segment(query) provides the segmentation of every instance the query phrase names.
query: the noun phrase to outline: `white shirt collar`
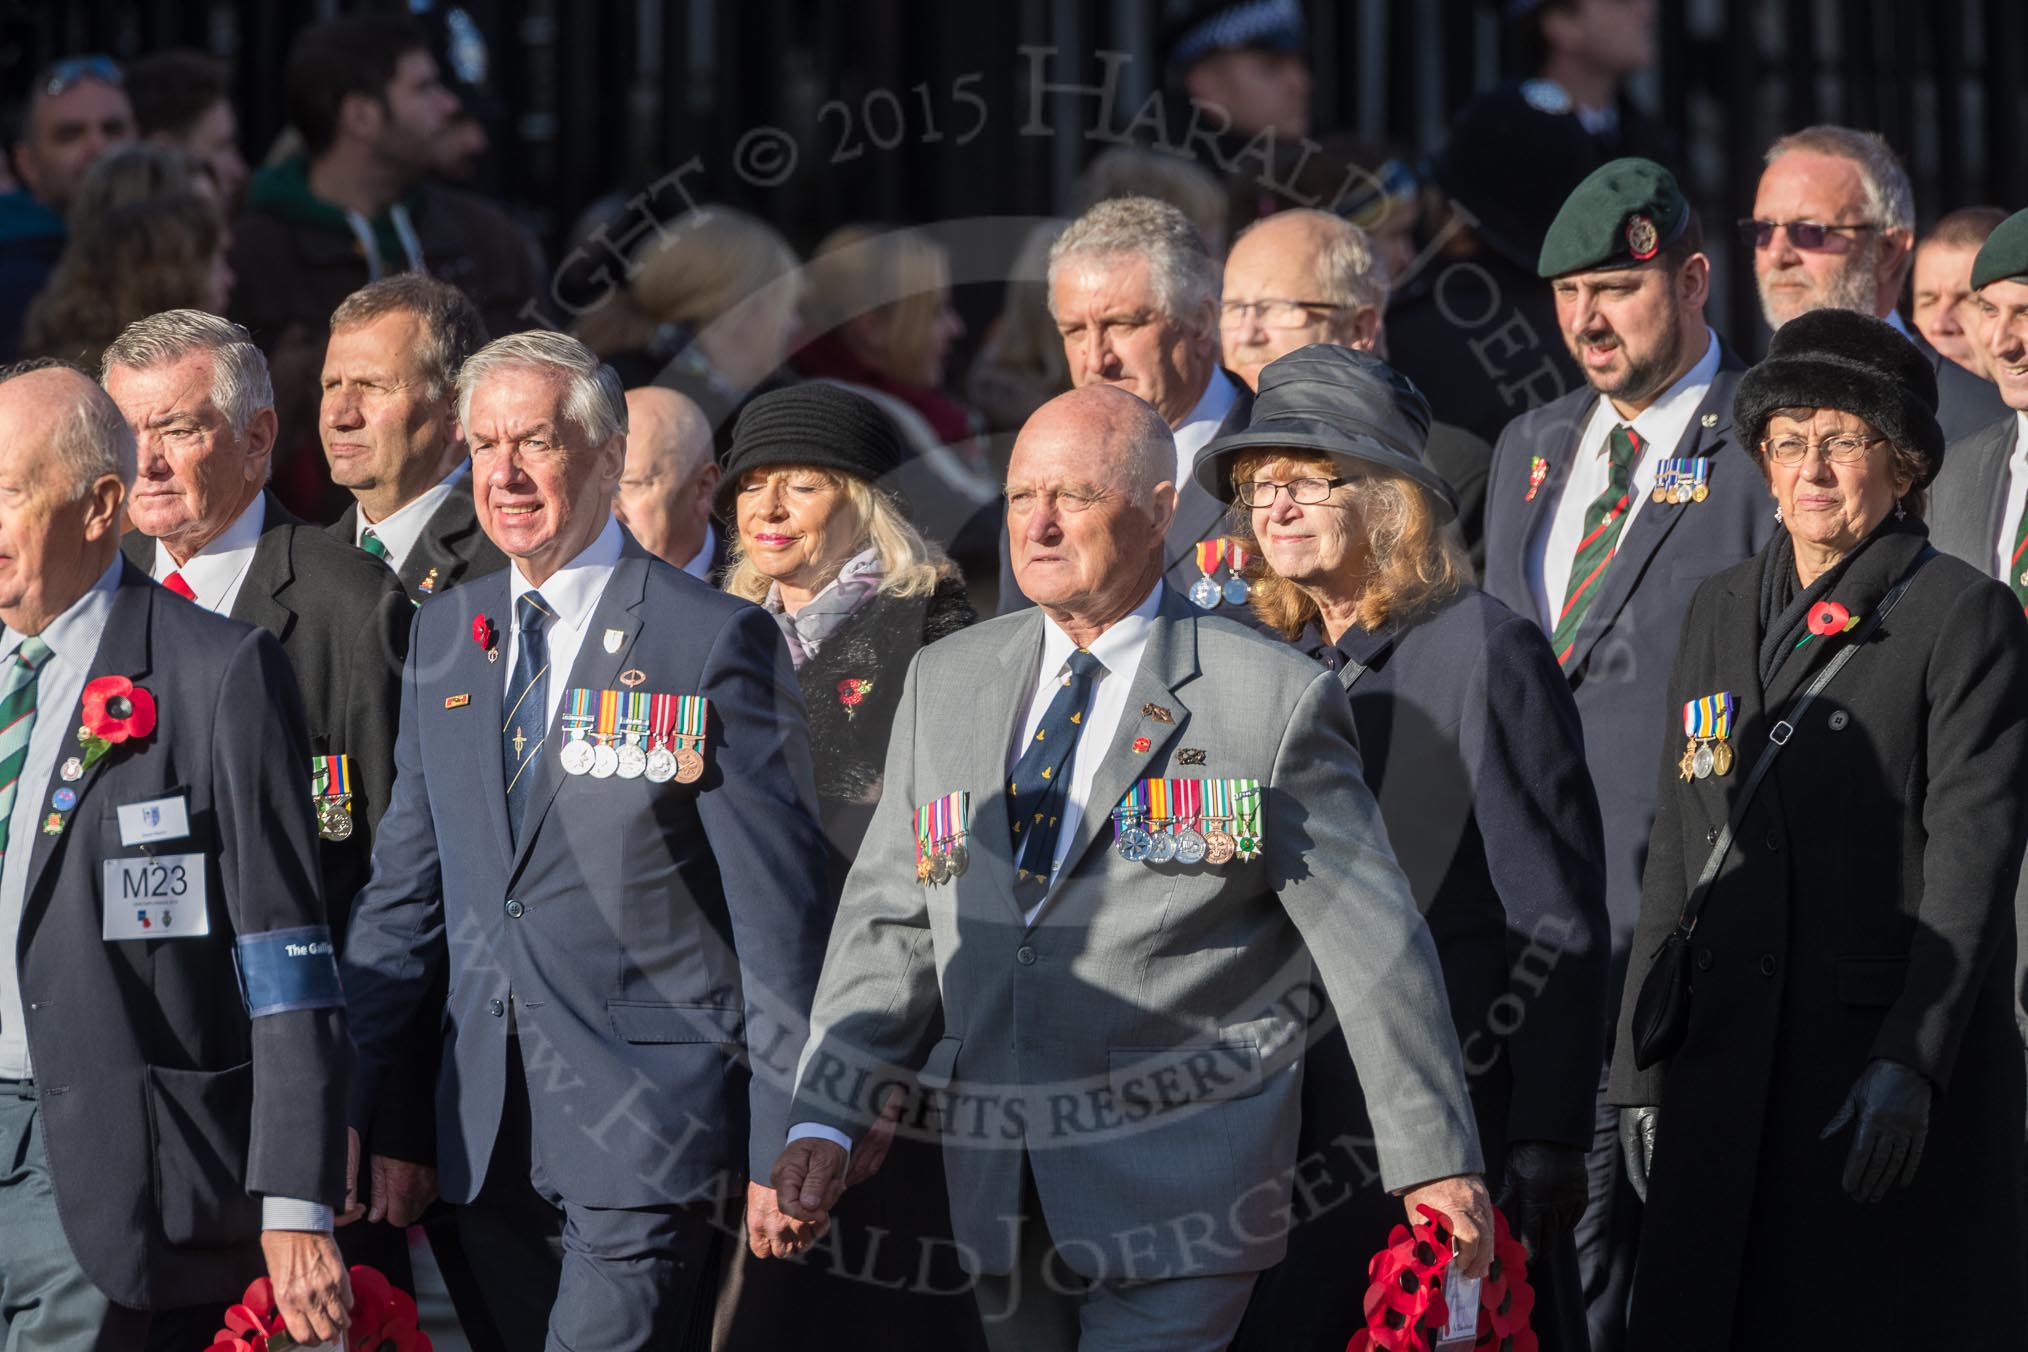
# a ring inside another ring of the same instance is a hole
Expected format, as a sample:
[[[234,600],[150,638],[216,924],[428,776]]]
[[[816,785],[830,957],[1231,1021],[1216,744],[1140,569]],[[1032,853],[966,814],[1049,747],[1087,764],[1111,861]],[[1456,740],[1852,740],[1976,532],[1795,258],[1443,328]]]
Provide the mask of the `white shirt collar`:
[[[369,527],[388,552],[387,562],[398,572],[403,566],[435,512],[467,476],[470,461],[461,461],[453,471],[437,483],[378,522],[367,522],[363,508],[356,513],[354,544],[360,545]]]
[[[2016,444],[2009,462],[2017,471],[2028,470],[2028,411],[2017,411]]]
[[[525,592],[538,591],[557,619],[573,629],[582,629],[587,623],[622,552],[623,537],[616,520],[609,515],[602,530],[592,543],[537,588],[527,580],[517,560],[510,560],[509,609],[518,615],[518,601]]]
[[[695,556],[683,565],[683,571],[700,580],[709,581],[709,575],[716,548],[715,528],[711,522],[707,521],[707,530],[701,547]]]
[[[1164,589],[1159,578],[1148,596],[1131,612],[1116,622],[1091,643],[1088,651],[1104,665],[1108,674],[1131,673],[1136,669],[1161,603]],[[1076,646],[1067,634],[1044,612],[1043,646],[1040,670],[1044,679],[1050,679],[1064,670]]]
[[[151,576],[158,582],[177,571],[193,591],[196,604],[215,612],[225,612],[253,555],[265,525],[265,492],[258,494],[223,532],[179,567],[163,543],[157,540]]]
[[[69,607],[46,626],[39,636],[59,659],[78,672],[88,671],[96,657],[116,594],[124,558],[116,552],[115,557],[92,586]],[[0,637],[0,660],[12,659],[26,636],[9,628]]]
[[[1707,347],[1698,362],[1652,403],[1633,418],[1630,424],[1645,446],[1655,448],[1664,457],[1673,455],[1695,411],[1715,377],[1722,358],[1721,348],[1716,334],[1707,329]],[[1624,421],[1607,396],[1599,395],[1599,408],[1608,428]],[[1605,449],[1601,441],[1600,454]]]

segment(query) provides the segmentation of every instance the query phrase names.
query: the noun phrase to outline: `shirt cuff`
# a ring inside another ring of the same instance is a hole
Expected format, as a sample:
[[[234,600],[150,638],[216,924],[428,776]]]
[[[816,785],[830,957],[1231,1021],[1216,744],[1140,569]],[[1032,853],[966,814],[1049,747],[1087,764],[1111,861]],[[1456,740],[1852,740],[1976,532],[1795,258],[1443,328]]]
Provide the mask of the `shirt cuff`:
[[[799,1140],[812,1138],[828,1141],[838,1145],[846,1151],[849,1156],[853,1149],[853,1142],[851,1138],[832,1128],[821,1124],[805,1122],[793,1125],[787,1135],[787,1143],[793,1143]]]
[[[334,1217],[331,1207],[310,1201],[276,1196],[262,1196],[262,1229],[270,1231],[298,1231],[332,1233]]]

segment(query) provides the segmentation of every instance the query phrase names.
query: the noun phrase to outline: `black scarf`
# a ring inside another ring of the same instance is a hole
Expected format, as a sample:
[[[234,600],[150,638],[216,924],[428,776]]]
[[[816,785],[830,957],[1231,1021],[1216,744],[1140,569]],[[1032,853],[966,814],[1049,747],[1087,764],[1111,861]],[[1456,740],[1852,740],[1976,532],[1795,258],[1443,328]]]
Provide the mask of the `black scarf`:
[[[1763,690],[1770,689],[1777,674],[1808,632],[1807,621],[1810,609],[1833,593],[1877,541],[1904,535],[1927,536],[1924,524],[1912,517],[1900,521],[1890,516],[1806,589],[1801,586],[1796,570],[1793,541],[1787,530],[1777,530],[1760,555],[1758,620],[1762,637],[1758,657],[1759,676]]]

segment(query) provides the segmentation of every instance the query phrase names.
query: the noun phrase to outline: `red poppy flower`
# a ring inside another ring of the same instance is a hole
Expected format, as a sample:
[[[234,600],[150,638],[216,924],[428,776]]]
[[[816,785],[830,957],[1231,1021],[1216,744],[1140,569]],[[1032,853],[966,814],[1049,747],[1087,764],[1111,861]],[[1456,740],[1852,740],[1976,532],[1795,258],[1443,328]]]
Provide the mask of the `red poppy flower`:
[[[495,632],[491,621],[485,614],[479,614],[474,617],[471,630],[473,641],[484,650],[490,650],[494,642]]]
[[[1807,620],[1809,633],[1821,637],[1829,637],[1841,632],[1845,629],[1852,618],[1846,608],[1836,602],[1819,602],[1810,609]]]
[[[1150,750],[1151,744],[1150,740],[1145,737],[1137,737],[1132,744],[1133,750],[1138,753],[1144,753]]]
[[[849,708],[862,703],[866,695],[872,689],[872,682],[858,678],[847,678],[838,682],[836,687],[841,704]]]
[[[124,676],[105,676],[91,682],[85,687],[82,703],[83,722],[87,735],[111,744],[146,738],[156,725],[156,704],[151,694]]]

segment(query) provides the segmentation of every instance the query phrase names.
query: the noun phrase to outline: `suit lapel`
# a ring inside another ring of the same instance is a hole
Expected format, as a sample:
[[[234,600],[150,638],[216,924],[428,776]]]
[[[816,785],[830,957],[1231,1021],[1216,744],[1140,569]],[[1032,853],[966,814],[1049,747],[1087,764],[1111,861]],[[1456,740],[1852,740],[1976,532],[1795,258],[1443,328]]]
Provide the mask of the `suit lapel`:
[[[1192,556],[1195,546],[1215,533],[1227,511],[1226,506],[1192,483],[1179,488],[1177,512],[1164,541],[1164,574]]]
[[[1013,893],[1014,867],[1008,805],[1008,757],[1018,725],[1026,710],[1026,684],[1039,663],[1044,616],[1039,608],[1029,607],[1009,627],[1009,638],[993,657],[970,673],[960,694],[966,708],[955,716],[955,724],[968,732],[950,784],[932,783],[921,786],[927,795],[939,795],[964,784],[974,786],[974,817],[970,826],[973,870],[990,874],[1003,901],[1017,918],[1024,909]],[[998,710],[992,717],[976,716],[978,710]],[[932,729],[939,736],[950,729]]]
[[[1522,489],[1521,524],[1513,539],[1519,556],[1511,559],[1512,576],[1526,580],[1531,574],[1529,562],[1538,533],[1546,529],[1569,478],[1583,433],[1598,397],[1588,386],[1550,405],[1543,413],[1542,431],[1538,444],[1527,446],[1530,465],[1524,473],[1524,482],[1532,478],[1534,460],[1546,461],[1546,474],[1540,487]],[[1562,597],[1549,598],[1547,608],[1552,615],[1559,609]]]
[[[1985,499],[1990,503],[1991,518],[1985,538],[1993,552],[2003,548],[2011,550],[2013,542],[2008,532],[2013,523],[2006,521],[2006,513],[2009,463],[2016,449],[2019,417],[2009,417],[1996,439],[1997,444],[1989,455],[1981,477]],[[1990,558],[1980,562],[1980,572],[1990,566]],[[2001,581],[2012,583],[2011,577],[2002,577]]]
[[[404,586],[413,594],[417,593],[426,579],[431,582],[425,596],[442,591],[459,580],[464,562],[457,546],[478,528],[467,479],[462,485],[455,486],[429,518],[400,576]]]
[[[500,744],[507,673],[503,669],[510,624],[506,572],[470,588],[473,619],[485,615],[493,630],[503,661],[488,662],[480,645],[470,639],[471,619],[466,619],[459,633],[451,639],[455,653],[445,685],[470,698],[470,736],[458,738],[459,743],[471,747],[476,757],[480,794],[498,837],[499,858],[513,856],[512,836],[506,814],[505,781]]]
[[[562,691],[581,686],[596,690],[616,689],[642,626],[640,612],[650,568],[646,556],[629,538],[590,618],[582,641]],[[559,788],[563,774],[556,746],[546,742],[536,764],[537,778],[527,805],[513,868],[519,869]],[[557,737],[557,718],[549,719],[547,737]],[[648,680],[651,685],[657,677],[649,672]],[[557,703],[559,715],[564,707],[560,698]],[[504,806],[504,779],[501,800]]]

